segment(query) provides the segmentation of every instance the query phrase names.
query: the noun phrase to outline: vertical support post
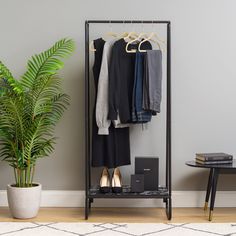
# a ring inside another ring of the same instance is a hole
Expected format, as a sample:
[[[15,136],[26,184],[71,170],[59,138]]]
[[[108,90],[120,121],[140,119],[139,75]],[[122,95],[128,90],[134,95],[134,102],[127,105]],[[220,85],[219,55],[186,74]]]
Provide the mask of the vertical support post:
[[[167,25],[167,96],[166,125],[166,186],[168,190],[169,198],[169,212],[170,216],[168,217],[170,220],[171,216],[171,26],[170,21]]]
[[[90,94],[89,87],[90,89],[89,72],[89,24],[86,20],[85,25],[85,179],[86,184],[85,189],[86,187],[85,196],[85,219],[89,218],[88,217],[88,197],[90,186],[90,113],[90,105]]]

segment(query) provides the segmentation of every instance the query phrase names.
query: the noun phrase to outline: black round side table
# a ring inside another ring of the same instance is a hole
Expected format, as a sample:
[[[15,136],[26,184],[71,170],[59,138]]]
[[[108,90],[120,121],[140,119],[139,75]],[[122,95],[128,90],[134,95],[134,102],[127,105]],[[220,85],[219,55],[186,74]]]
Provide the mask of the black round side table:
[[[205,168],[210,169],[208,181],[206,194],[205,201],[204,210],[206,211],[208,207],[209,197],[210,199],[210,192],[211,194],[210,204],[209,221],[211,221],[212,220],[214,207],[216,193],[218,178],[219,174],[236,174],[236,159],[235,161],[234,159],[232,164],[199,164],[194,161],[187,161],[185,164],[191,167],[201,168]]]

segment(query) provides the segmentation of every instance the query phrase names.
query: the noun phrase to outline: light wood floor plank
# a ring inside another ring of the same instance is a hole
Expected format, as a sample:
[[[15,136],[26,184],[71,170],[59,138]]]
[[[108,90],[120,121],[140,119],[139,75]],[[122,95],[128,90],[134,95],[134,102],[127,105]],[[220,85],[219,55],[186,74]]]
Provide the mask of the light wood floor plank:
[[[151,222],[149,223],[158,222],[162,222],[166,223],[170,222],[175,223],[199,223],[197,222],[208,223],[208,213],[209,212],[205,213],[202,208],[173,208],[173,217],[171,221],[166,220],[165,210],[161,208],[92,208],[91,213],[87,222],[123,222],[130,223],[135,222],[139,223],[143,222]],[[21,220],[13,219],[10,214],[8,208],[0,208],[0,222],[17,222],[21,221],[48,222],[86,222],[84,219],[84,208],[41,208],[39,213],[37,217],[33,219],[25,220]],[[236,208],[216,208],[214,211],[213,222],[236,222]]]

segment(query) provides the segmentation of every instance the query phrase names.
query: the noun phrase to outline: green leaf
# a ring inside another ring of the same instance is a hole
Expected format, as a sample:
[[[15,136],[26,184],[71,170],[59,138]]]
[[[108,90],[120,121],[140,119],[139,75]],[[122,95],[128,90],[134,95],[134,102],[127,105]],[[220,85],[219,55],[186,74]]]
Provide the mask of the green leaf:
[[[21,84],[15,79],[8,68],[0,61],[0,74],[1,86],[2,84],[0,91],[0,96],[4,88],[10,89],[18,94],[22,93],[23,92]],[[3,84],[4,82],[5,84],[5,86],[4,87]],[[9,85],[9,87],[6,86],[7,85]]]
[[[69,39],[62,39],[57,42],[49,49],[39,54],[32,57],[28,62],[28,68],[25,74],[22,76],[21,83],[24,88],[30,89],[33,87],[34,83],[38,77],[47,76],[56,74],[58,70],[62,68],[65,64],[60,60],[63,58],[67,57],[74,51],[75,45],[73,40]]]

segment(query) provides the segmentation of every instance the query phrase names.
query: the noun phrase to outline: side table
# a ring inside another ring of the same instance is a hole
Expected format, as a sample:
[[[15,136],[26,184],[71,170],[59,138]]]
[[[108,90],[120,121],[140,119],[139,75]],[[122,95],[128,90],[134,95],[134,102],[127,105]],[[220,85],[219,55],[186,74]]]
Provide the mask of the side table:
[[[209,221],[211,221],[213,217],[213,214],[215,199],[219,174],[236,174],[236,159],[235,161],[234,159],[232,164],[206,164],[208,165],[203,164],[199,164],[194,161],[187,161],[185,164],[191,167],[202,168],[206,168],[210,170],[209,172],[209,176],[208,181],[206,194],[205,201],[204,210],[206,211],[208,207],[208,204],[210,196],[211,194],[210,204]]]

